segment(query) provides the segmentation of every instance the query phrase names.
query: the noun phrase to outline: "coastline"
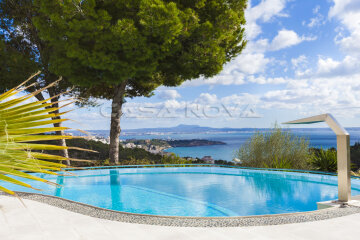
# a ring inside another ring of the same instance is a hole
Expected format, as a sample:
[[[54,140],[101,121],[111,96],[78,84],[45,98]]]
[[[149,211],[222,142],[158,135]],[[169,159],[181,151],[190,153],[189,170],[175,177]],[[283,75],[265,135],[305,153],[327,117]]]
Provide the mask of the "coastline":
[[[160,132],[161,129],[156,129],[160,131],[146,129],[142,131],[123,130],[125,134],[120,137],[121,141],[125,141],[131,139],[153,140],[154,139],[166,140],[197,139],[206,139],[216,141],[221,141],[226,143],[226,145],[200,146],[188,147],[173,147],[169,146],[162,149],[162,152],[172,152],[181,157],[186,157],[201,158],[204,156],[211,156],[215,159],[220,159],[228,161],[232,161],[235,152],[243,144],[254,134],[255,130],[262,130],[260,129],[243,129],[243,131],[232,132],[234,131],[223,133],[226,131],[215,132],[203,131],[200,132],[196,131],[192,132],[180,131]],[[291,132],[300,137],[304,137],[309,140],[310,147],[328,149],[334,147],[336,148],[336,136],[332,133],[330,129],[320,128],[295,128],[297,129],[291,128]],[[353,147],[356,142],[360,142],[360,128],[346,128],[351,135],[350,144]],[[106,139],[108,136],[108,131],[102,130],[88,130],[94,137]],[[72,133],[75,135],[81,135],[81,133],[73,131],[67,131]],[[131,136],[130,131],[135,134]]]
[[[161,139],[130,139],[121,141],[122,147],[131,149],[136,148],[141,148],[149,152],[154,153],[158,153],[163,155],[168,153],[167,149],[173,149],[181,147],[185,148],[189,148],[205,146],[213,146],[226,145],[226,143],[221,141],[216,141],[204,139],[185,139],[179,140],[173,139],[169,140]]]

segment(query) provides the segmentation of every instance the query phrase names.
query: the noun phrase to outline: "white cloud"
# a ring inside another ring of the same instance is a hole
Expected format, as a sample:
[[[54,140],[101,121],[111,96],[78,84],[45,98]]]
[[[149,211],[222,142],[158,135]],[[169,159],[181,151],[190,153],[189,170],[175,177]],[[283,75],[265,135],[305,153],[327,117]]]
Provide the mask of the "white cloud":
[[[181,108],[184,106],[183,101],[178,101],[174,99],[170,100],[168,100],[160,104],[164,107],[168,108],[172,108],[176,109]]]
[[[326,20],[324,16],[320,13],[319,14],[320,7],[318,4],[313,10],[313,15],[314,13],[315,17],[311,18],[308,24],[305,23],[307,22],[303,22],[303,25],[307,24],[306,25],[311,28],[318,26],[320,26],[326,23]]]
[[[291,30],[288,30],[284,29],[279,31],[272,41],[268,49],[274,51],[290,47],[298,44],[304,41],[311,41],[316,40],[316,37],[303,37],[305,36],[300,37],[297,33]]]
[[[271,78],[267,78],[263,76],[256,77],[252,76],[249,76],[248,79],[248,81],[252,83],[263,84],[282,84],[287,83],[287,80],[285,78],[281,77]]]
[[[222,98],[221,101],[224,104],[233,104],[237,105],[242,104],[255,104],[259,101],[259,97],[256,95],[251,94],[247,93],[242,93],[244,94],[235,94],[228,96]]]
[[[245,52],[254,53],[263,53],[267,51],[269,46],[269,40],[267,39],[260,39],[256,41],[250,41],[248,42],[246,47]]]
[[[286,5],[287,0],[262,0],[259,4],[253,7],[251,5],[250,1],[248,5],[249,6],[245,12],[245,17],[247,21],[246,32],[247,38],[251,40],[257,37],[262,31],[261,27],[257,23],[257,21],[265,22],[269,22],[271,20],[275,17],[284,17],[288,16],[283,11]]]
[[[290,59],[295,71],[295,76],[301,79],[307,78],[324,77],[330,78],[339,77],[351,76],[355,74],[360,73],[360,62],[357,57],[349,55],[345,56],[342,60],[338,61],[330,57],[325,57],[319,56],[317,63],[313,68],[308,61],[307,56],[302,55],[297,58]]]
[[[349,54],[360,55],[360,29],[353,31],[348,37],[344,37],[336,42],[338,43],[338,45],[339,43],[342,49],[343,50]],[[360,18],[360,15],[359,16]]]
[[[261,84],[261,85],[268,84],[274,84],[272,85],[280,84],[284,84],[289,82],[289,80],[285,78],[281,77],[265,77],[261,75],[260,76],[250,75],[246,76],[248,77],[244,77],[239,81],[234,81],[234,75],[220,75],[220,76],[209,79],[199,79],[187,82],[185,82],[182,86],[186,87],[193,86],[197,86],[206,84],[209,85],[241,85],[250,83]]]
[[[184,82],[181,86],[182,87],[189,87],[205,85],[241,85],[246,83],[244,78],[244,74],[243,73],[234,71],[233,73],[221,73],[218,75],[211,78],[201,78],[189,81]]]
[[[331,73],[334,69],[338,68],[340,64],[340,62],[336,61],[331,58],[325,58],[327,59],[319,58],[318,63],[318,73],[321,74],[327,74]]]
[[[324,16],[320,14],[319,15],[315,17],[310,19],[310,22],[306,25],[311,28],[313,28],[314,27],[323,25],[325,23],[324,18]]]
[[[241,55],[233,62],[235,62],[238,70],[246,74],[252,74],[264,72],[266,68],[266,66],[270,61],[271,60],[267,58],[261,53],[245,53]]]
[[[308,68],[310,69],[303,69],[305,70],[297,69],[295,72],[295,76],[299,78],[304,78],[310,76],[312,75],[310,74],[314,74],[313,73],[312,69]]]
[[[360,61],[356,58],[352,56],[347,56],[340,62],[341,61],[336,61],[331,58],[322,58],[320,57],[318,61],[318,65],[317,76],[324,76],[328,77],[343,76],[352,75],[360,72]]]
[[[316,14],[318,13],[320,9],[320,5],[318,5],[313,9],[313,13]]]
[[[292,57],[291,62],[294,68],[298,68],[308,64],[308,60],[306,56],[305,55],[301,55],[297,58],[293,58]]]
[[[333,0],[335,4],[331,7],[328,15],[330,19],[335,18],[339,19],[345,27],[349,34],[341,32],[339,34],[335,40],[336,43],[340,45],[341,49],[347,53],[347,54],[360,56],[360,1],[356,0]]]
[[[311,36],[313,37],[305,36],[299,36],[296,32],[292,30],[283,29],[279,31],[278,32],[277,34],[270,43],[268,39],[260,39],[256,41],[250,41],[247,46],[247,48],[245,52],[256,53],[264,53],[268,51],[275,51],[283,49],[297,45],[304,41],[313,41],[317,39],[317,37]]]
[[[190,81],[187,81],[180,86],[184,87],[205,85],[241,85],[246,83],[246,76],[260,73],[265,72],[267,64],[272,60],[265,57],[264,53],[252,53],[248,51],[245,51],[239,56],[224,66],[224,70],[219,74],[211,78],[201,78]]]
[[[286,79],[277,77],[271,77],[267,78],[260,76],[252,76],[255,75],[264,74],[268,69],[268,65],[272,63],[272,70],[275,75],[276,68],[280,65],[283,66],[282,71],[286,72],[287,70],[286,62],[277,60],[272,58],[266,57],[266,52],[279,50],[297,45],[304,41],[311,41],[317,39],[314,37],[299,36],[294,30],[281,29],[271,42],[267,39],[257,39],[259,40],[249,42],[246,49],[235,59],[225,65],[223,71],[219,74],[211,78],[201,78],[186,82],[182,84],[182,87],[209,85],[242,85],[247,83],[268,84],[281,84],[286,82]],[[270,20],[270,15],[266,15],[263,20]],[[264,1],[257,6],[264,6],[260,4],[265,4],[265,1]]]
[[[304,80],[291,80],[285,89],[268,91],[260,99],[258,106],[267,109],[291,109],[294,111],[307,113],[311,112],[315,114],[326,112],[330,112],[336,114],[344,114],[345,112],[351,116],[355,116],[356,114],[360,114],[360,82],[357,80],[360,78],[360,74],[354,74],[350,76],[338,76],[330,78],[326,77],[315,77]],[[333,66],[337,67],[341,65],[335,63]]]
[[[179,101],[175,99],[158,102],[127,102],[124,106],[123,110],[126,118],[140,119],[153,118],[151,119],[171,118],[175,118],[179,119],[184,118],[209,118],[217,117],[222,118],[245,117],[258,117],[259,115],[254,111],[258,98],[256,95],[246,94],[236,94],[221,98],[220,98],[215,94],[205,93],[201,93],[198,97],[193,100],[187,101]]]
[[[330,9],[329,13],[329,17],[331,18],[337,16],[341,16],[349,12],[351,12],[360,10],[360,2],[357,0],[333,0],[334,4]]]
[[[242,54],[225,66],[223,71],[218,75],[214,77],[206,79],[202,78],[195,80],[186,82],[182,85],[183,87],[190,86],[197,86],[206,84],[211,85],[240,85],[251,82],[261,84],[278,84],[287,82],[282,78],[271,78],[257,77],[251,76],[263,73],[267,70],[267,65],[275,60],[265,56],[265,51],[275,51],[296,45],[304,41],[310,41],[315,39],[315,38],[300,36],[295,31],[283,29],[278,32],[270,44],[268,39],[260,39],[256,41],[250,41],[247,47]]]
[[[182,96],[175,90],[159,90],[157,94],[157,95],[159,98],[168,100],[173,99],[179,98]]]
[[[209,104],[213,104],[218,102],[218,99],[216,95],[214,94],[205,93],[201,93],[199,97],[193,101],[196,103],[199,103],[207,105]]]

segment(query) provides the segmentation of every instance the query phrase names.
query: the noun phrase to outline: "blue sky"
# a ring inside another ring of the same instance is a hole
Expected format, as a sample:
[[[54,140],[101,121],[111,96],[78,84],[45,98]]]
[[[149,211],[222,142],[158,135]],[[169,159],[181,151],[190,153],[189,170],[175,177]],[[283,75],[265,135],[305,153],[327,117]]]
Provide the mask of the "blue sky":
[[[175,88],[158,87],[153,97],[128,99],[124,109],[124,116],[121,122],[122,128],[163,127],[175,126],[179,124],[195,124],[214,127],[269,127],[276,122],[283,122],[299,118],[328,112],[333,114],[344,126],[360,126],[360,0],[252,0],[246,11],[246,37],[249,41],[247,47],[241,55],[226,65],[220,74],[210,79],[195,79]],[[101,107],[77,110],[67,115],[76,121],[68,124],[72,127],[86,129],[109,129],[110,102],[101,100]],[[325,125],[316,125],[317,128]]]

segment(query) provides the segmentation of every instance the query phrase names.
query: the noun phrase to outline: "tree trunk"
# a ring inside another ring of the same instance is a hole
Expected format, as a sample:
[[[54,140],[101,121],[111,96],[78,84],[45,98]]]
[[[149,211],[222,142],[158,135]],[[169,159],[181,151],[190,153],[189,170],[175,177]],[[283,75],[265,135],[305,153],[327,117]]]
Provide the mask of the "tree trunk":
[[[39,93],[36,95],[35,96],[38,101],[41,101],[45,100],[45,99],[42,93]],[[67,148],[61,151],[62,153],[61,155],[64,157],[68,158],[69,157]],[[64,139],[59,140],[59,146],[65,146],[66,148],[66,140]],[[62,131],[56,131],[55,134],[58,135],[62,135],[65,133]],[[51,91],[49,91],[49,95],[51,96],[55,96],[56,94],[55,92]],[[61,127],[61,123],[54,123],[53,126],[56,127]],[[54,102],[55,102],[59,100],[59,98],[54,98],[56,99],[52,99],[51,102]],[[53,106],[54,107],[59,107],[59,105],[58,103],[54,103]],[[66,160],[66,164],[70,166],[70,161],[68,160]],[[59,116],[57,117],[51,119],[53,120],[62,118]],[[59,110],[57,110],[52,113],[59,113]]]
[[[67,149],[64,149],[60,152],[62,152],[62,156],[66,158],[69,158],[68,151]],[[66,144],[66,140],[64,139],[60,139],[59,141],[59,145],[64,147],[68,146]],[[58,135],[64,135],[64,131],[56,131],[55,134]],[[53,123],[54,127],[61,127],[61,122],[59,123]],[[53,106],[54,107],[56,108],[60,106],[59,105],[58,103],[54,103]],[[59,116],[51,118],[54,120],[57,119],[61,119],[61,117]],[[58,98],[55,98],[50,101],[53,102],[58,101]],[[70,161],[68,160],[66,160],[66,164],[70,166]],[[59,113],[59,110],[55,110],[57,111],[53,111],[52,113]]]
[[[116,86],[112,102],[111,124],[110,129],[110,148],[109,150],[110,162],[114,164],[119,164],[119,139],[121,131],[120,124],[120,119],[122,115],[122,106],[124,102],[124,98],[126,85],[126,81],[125,81],[120,84]]]
[[[51,101],[53,103],[52,107],[58,108],[60,104],[56,103],[59,99],[59,97],[58,97],[51,99]],[[63,149],[62,151],[61,149],[61,155],[66,158],[69,158],[68,150],[67,149]],[[52,89],[48,89],[49,95],[51,97],[57,95],[58,93]],[[68,146],[66,144],[66,140],[64,139],[60,139],[59,141],[59,145],[64,147]],[[64,131],[56,131],[55,134],[58,135],[64,135]],[[56,127],[60,127],[62,126],[61,122],[59,123],[54,123],[53,126]],[[52,120],[59,119],[61,119],[60,115],[56,117],[53,117]],[[70,165],[70,160],[66,160],[66,163],[69,167]],[[51,112],[56,114],[60,112],[59,110],[54,110],[56,111]]]

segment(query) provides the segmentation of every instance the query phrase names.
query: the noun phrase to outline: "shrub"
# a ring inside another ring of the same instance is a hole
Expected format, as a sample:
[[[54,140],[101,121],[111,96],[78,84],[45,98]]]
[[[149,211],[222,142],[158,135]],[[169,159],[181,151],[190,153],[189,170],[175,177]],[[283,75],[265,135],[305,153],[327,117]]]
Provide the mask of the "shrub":
[[[337,171],[337,153],[335,149],[329,149],[325,150],[321,148],[322,149],[317,149],[313,151],[312,157],[310,158],[309,163],[312,169],[320,171],[335,172]]]
[[[352,163],[354,168],[353,170],[359,169],[360,167],[360,143],[358,142],[357,142],[352,146],[350,148],[351,161]]]
[[[359,169],[355,171],[351,171],[351,175],[355,176],[360,177],[360,169]]]
[[[270,161],[270,165],[269,165],[266,163],[264,163],[264,167],[267,168],[271,168],[288,169],[292,169],[293,167],[292,161],[290,159],[284,158],[278,159],[280,158],[276,157]]]
[[[275,124],[274,128],[269,131],[257,131],[249,140],[245,142],[235,154],[240,161],[242,166],[266,168],[281,168],[304,169],[308,167],[307,163],[310,157],[309,148],[309,142],[304,138],[296,136],[289,131],[284,130]]]

